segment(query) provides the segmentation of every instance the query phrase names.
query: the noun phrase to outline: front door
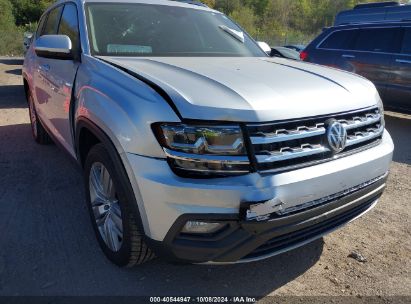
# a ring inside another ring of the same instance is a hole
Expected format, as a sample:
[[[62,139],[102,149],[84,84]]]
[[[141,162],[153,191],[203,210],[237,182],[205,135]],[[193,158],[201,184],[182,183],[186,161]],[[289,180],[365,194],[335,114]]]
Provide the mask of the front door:
[[[72,99],[72,94],[75,78],[80,62],[80,44],[78,24],[77,9],[74,3],[67,3],[62,9],[61,18],[55,34],[66,35],[72,40],[72,50],[75,55],[75,60],[69,60],[42,58],[38,58],[39,68],[39,73],[42,79],[42,91],[47,93],[43,99],[43,103],[39,101],[42,121],[64,148],[74,157],[75,153],[73,146],[73,136],[70,121],[70,106]]]
[[[340,60],[344,62],[344,65],[350,67],[350,71],[360,75],[372,81],[377,88],[382,99],[384,99],[387,87],[391,82],[391,62],[393,54],[400,49],[401,39],[401,28],[394,28],[374,27],[372,28],[367,28],[359,29],[352,47],[353,50],[349,52],[342,52]]]

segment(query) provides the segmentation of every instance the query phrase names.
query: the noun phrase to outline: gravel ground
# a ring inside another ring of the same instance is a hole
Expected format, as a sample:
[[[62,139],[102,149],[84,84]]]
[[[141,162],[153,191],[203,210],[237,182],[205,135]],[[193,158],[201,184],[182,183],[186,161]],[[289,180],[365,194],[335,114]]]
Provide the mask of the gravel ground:
[[[195,295],[199,296],[234,295],[254,296],[260,299],[270,295],[291,296],[331,296],[352,295],[358,298],[366,296],[411,296],[411,228],[410,224],[411,178],[411,116],[387,112],[386,122],[396,144],[396,150],[387,189],[376,208],[360,219],[338,231],[306,246],[267,260],[250,264],[223,266],[174,265],[158,259],[136,269],[119,269],[108,262],[100,251],[92,231],[85,205],[81,172],[71,160],[55,146],[40,146],[35,144],[31,138],[28,113],[25,102],[21,78],[21,60],[2,58],[0,64],[0,295],[165,295]],[[348,256],[354,251],[366,258],[366,262],[360,262]]]

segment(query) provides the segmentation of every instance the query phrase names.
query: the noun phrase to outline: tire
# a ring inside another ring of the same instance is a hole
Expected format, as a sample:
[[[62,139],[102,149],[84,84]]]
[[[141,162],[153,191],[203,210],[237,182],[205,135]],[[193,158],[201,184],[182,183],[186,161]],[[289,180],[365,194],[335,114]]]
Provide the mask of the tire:
[[[52,143],[52,141],[46,130],[44,128],[39,119],[36,111],[34,102],[33,98],[30,93],[28,96],[28,103],[30,119],[32,136],[37,143],[41,145],[47,145]]]
[[[154,258],[154,254],[144,241],[144,234],[139,214],[137,214],[132,204],[137,204],[128,178],[118,155],[111,157],[108,151],[103,144],[97,144],[90,151],[86,159],[84,171],[87,204],[94,230],[101,249],[109,260],[120,267],[131,267],[148,261]]]

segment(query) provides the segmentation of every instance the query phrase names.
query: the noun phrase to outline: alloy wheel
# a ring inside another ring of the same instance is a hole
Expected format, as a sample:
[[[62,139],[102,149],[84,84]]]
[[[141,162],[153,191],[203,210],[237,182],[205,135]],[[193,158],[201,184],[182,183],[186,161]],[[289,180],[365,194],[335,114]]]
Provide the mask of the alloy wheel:
[[[102,163],[95,162],[92,166],[90,171],[89,180],[90,201],[95,221],[98,229],[102,238],[109,249],[115,252],[120,250],[123,240],[123,229],[122,216],[113,181],[108,171]]]

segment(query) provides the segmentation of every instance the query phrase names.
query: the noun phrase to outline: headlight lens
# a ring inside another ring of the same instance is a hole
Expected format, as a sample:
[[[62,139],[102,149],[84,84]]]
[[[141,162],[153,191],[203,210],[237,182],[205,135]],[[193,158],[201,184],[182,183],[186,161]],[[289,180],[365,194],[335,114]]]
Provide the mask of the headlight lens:
[[[231,126],[223,127],[199,126],[177,125],[161,125],[161,127],[167,147],[174,150],[188,153],[203,154],[232,155],[246,155],[242,133],[240,128]]]
[[[180,174],[193,173],[197,175],[232,175],[243,174],[249,172],[249,161],[242,132],[240,126],[207,126],[180,124],[165,124],[156,125],[154,128],[160,143],[163,147],[168,157],[171,167]]]
[[[381,99],[378,94],[378,99],[379,99],[378,103],[378,107],[381,117],[381,121],[384,127],[385,127],[385,119],[384,114],[385,116],[383,103]]]

